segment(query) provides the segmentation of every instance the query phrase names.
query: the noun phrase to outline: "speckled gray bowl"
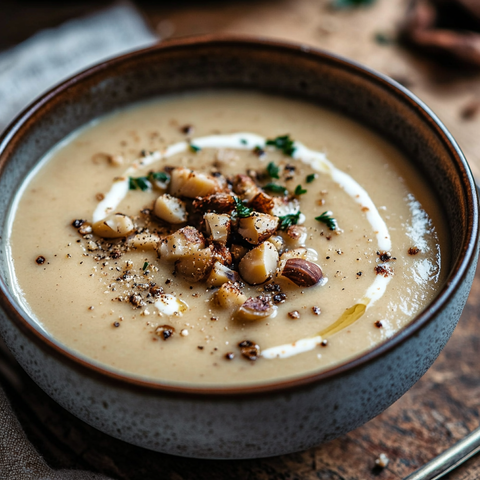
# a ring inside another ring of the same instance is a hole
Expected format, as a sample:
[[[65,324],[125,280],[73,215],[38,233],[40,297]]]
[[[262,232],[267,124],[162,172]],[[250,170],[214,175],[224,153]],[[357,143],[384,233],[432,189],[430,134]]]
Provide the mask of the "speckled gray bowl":
[[[205,87],[227,87],[253,88],[297,96],[332,106],[379,132],[401,148],[435,189],[449,225],[452,252],[448,280],[433,303],[400,332],[371,351],[331,369],[291,380],[243,388],[209,388],[175,387],[136,378],[109,370],[71,352],[39,329],[13,298],[7,279],[5,249],[0,250],[0,332],[17,359],[33,379],[60,404],[86,422],[113,436],[143,447],[173,454],[209,458],[247,458],[277,455],[307,448],[336,437],[366,422],[389,406],[412,386],[432,364],[449,338],[461,314],[473,280],[478,252],[478,200],[472,175],[459,148],[438,119],[411,94],[393,81],[351,62],[317,50],[269,41],[220,37],[204,37],[167,43],[106,62],[76,76],[49,92],[20,115],[0,139],[0,220],[5,233],[5,215],[21,181],[42,155],[70,132],[86,122],[119,106],[151,96],[173,91]]]

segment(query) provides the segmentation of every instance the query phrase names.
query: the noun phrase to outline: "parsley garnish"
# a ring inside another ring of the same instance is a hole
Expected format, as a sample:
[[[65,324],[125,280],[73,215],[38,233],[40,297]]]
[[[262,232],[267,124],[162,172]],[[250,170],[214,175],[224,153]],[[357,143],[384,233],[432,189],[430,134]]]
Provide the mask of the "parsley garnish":
[[[138,189],[144,191],[151,189],[151,184],[148,179],[147,177],[139,177],[135,178],[133,177],[129,177],[129,188],[130,190],[134,190]]]
[[[150,172],[147,177],[143,176],[144,177],[129,177],[129,189],[134,190],[138,189],[142,191],[150,190],[152,187],[151,181],[156,181],[165,182],[170,179],[169,175],[164,172]]]
[[[338,226],[336,219],[332,217],[333,213],[330,211],[325,211],[319,216],[314,219],[318,221],[324,223],[325,223],[330,230],[335,231]]]
[[[239,198],[235,197],[234,198],[235,202],[236,214],[239,218],[245,218],[249,217],[253,213],[253,209],[249,207],[246,206]]]
[[[332,6],[335,8],[350,8],[369,5],[374,3],[375,0],[332,0]]]
[[[149,265],[148,261],[147,263],[146,261],[143,266],[143,271],[145,271]]]
[[[295,225],[298,223],[301,212],[297,212],[296,214],[288,214],[284,216],[280,216],[278,217],[280,221],[279,224],[278,228],[282,230],[284,230],[293,225]]]
[[[294,194],[298,196],[299,195],[301,195],[307,193],[307,190],[302,188],[302,186],[301,185],[297,185],[297,187],[295,189]]]
[[[279,179],[279,167],[275,165],[275,163],[274,162],[270,162],[267,166],[267,168],[266,169],[269,176],[271,178]]]
[[[394,39],[385,34],[381,32],[377,32],[374,37],[375,40],[378,44],[383,45],[388,45],[394,43]]]
[[[195,145],[191,143],[189,145],[190,150],[195,153],[196,153],[201,150],[201,147]]]
[[[148,179],[162,182],[166,182],[169,181],[170,177],[167,173],[163,172],[150,172],[148,176]]]
[[[246,139],[240,139],[240,143],[244,145],[248,145],[246,144],[248,143]]]
[[[294,145],[294,141],[290,139],[289,133],[288,135],[279,136],[274,139],[269,139],[266,141],[266,145],[273,146],[278,149],[282,151],[285,155],[292,156],[296,149]]]
[[[309,183],[313,182],[317,177],[317,174],[313,173],[314,174],[310,174],[306,176],[306,182]]]
[[[268,192],[286,195],[288,194],[288,190],[284,187],[280,185],[273,183],[268,183],[262,188],[266,191],[270,191]]]

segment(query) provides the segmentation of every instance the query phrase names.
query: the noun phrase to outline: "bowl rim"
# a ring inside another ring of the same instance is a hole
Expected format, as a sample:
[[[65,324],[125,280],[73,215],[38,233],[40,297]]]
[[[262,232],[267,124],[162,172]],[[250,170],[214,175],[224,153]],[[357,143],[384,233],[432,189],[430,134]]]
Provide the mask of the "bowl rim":
[[[226,48],[230,46],[277,51],[333,64],[382,87],[408,105],[437,135],[456,162],[457,170],[463,180],[462,184],[466,199],[467,213],[467,229],[461,251],[454,263],[445,283],[429,306],[391,337],[372,348],[340,363],[320,371],[267,382],[227,386],[170,384],[118,371],[90,360],[48,337],[16,309],[15,301],[4,280],[0,278],[0,304],[9,318],[41,348],[80,372],[125,388],[183,396],[220,397],[245,396],[270,394],[308,386],[337,377],[346,375],[389,353],[432,321],[462,284],[471,263],[474,259],[479,237],[478,218],[478,200],[475,182],[467,162],[460,148],[447,129],[430,108],[404,87],[389,77],[370,68],[336,54],[304,44],[257,36],[221,34],[208,34],[171,40],[120,55],[99,63],[72,76],[50,89],[24,109],[10,124],[0,137],[0,175],[7,161],[9,146],[35,116],[41,113],[51,100],[68,92],[69,88],[93,78],[103,71],[114,69],[132,59],[136,59],[165,51],[200,48],[204,46],[214,46]]]

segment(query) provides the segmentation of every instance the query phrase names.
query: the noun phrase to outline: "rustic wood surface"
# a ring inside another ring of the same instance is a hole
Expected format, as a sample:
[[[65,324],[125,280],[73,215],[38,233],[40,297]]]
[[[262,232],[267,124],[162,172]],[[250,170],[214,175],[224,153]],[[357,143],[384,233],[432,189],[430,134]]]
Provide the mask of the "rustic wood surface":
[[[480,425],[480,331],[479,327],[480,275],[478,270],[468,303],[459,324],[447,346],[428,373],[402,398],[372,421],[343,437],[308,451],[274,458],[245,461],[205,461],[179,458],[147,451],[110,438],[79,421],[54,403],[4,354],[0,354],[0,380],[30,440],[52,468],[78,468],[106,474],[116,479],[142,480],[151,479],[187,480],[194,479],[313,479],[330,480],[401,479]],[[477,135],[480,125],[480,73],[441,68],[426,58],[404,49],[395,42],[396,32],[407,6],[406,0],[378,0],[371,7],[345,11],[333,11],[326,0],[263,0],[212,3],[196,2],[172,2],[168,5],[150,3],[141,6],[152,25],[162,37],[211,32],[227,32],[278,37],[328,49],[354,59],[392,76],[410,88],[436,112],[456,137],[471,163],[473,172],[480,178],[480,140]],[[459,480],[480,479],[480,455],[474,458],[444,478]],[[67,11],[59,4],[49,8],[54,21],[73,11],[77,14],[80,1]],[[391,459],[388,467],[382,470],[375,467],[375,460],[382,451]],[[17,29],[9,28],[10,37],[1,39],[0,46],[19,41]],[[20,20],[17,7],[6,0],[14,19]],[[38,17],[49,20],[49,10],[46,6]],[[28,14],[28,4],[22,6],[24,14]]]

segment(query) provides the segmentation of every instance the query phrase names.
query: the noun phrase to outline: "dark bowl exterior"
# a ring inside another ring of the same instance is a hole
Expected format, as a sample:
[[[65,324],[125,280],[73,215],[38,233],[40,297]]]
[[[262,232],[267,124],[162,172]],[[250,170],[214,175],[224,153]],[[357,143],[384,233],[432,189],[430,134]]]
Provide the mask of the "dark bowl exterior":
[[[367,125],[396,144],[429,180],[445,213],[451,236],[451,260],[448,280],[432,304],[396,335],[374,349],[340,365],[320,373],[269,384],[243,387],[205,388],[174,386],[127,376],[94,364],[59,345],[32,322],[16,303],[9,290],[5,247],[0,250],[0,333],[24,369],[57,402],[86,422],[115,437],[150,449],[178,455],[208,458],[249,458],[276,455],[305,449],[336,437],[361,425],[388,407],[414,384],[432,364],[450,337],[464,307],[474,276],[478,255],[478,201],[474,181],[460,149],[436,117],[411,94],[391,80],[353,63],[326,53],[304,47],[263,40],[226,37],[204,37],[167,43],[106,62],[76,76],[49,92],[19,116],[0,141],[0,221],[5,233],[6,212],[21,181],[40,157],[75,128],[120,106],[156,95],[183,90],[232,87],[257,89],[299,97],[330,106]]]

